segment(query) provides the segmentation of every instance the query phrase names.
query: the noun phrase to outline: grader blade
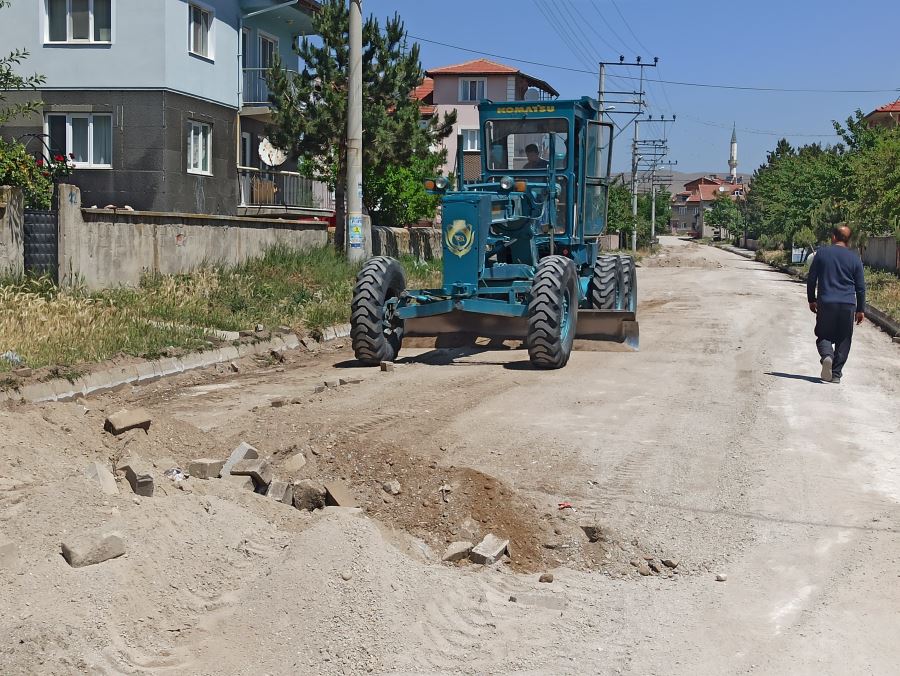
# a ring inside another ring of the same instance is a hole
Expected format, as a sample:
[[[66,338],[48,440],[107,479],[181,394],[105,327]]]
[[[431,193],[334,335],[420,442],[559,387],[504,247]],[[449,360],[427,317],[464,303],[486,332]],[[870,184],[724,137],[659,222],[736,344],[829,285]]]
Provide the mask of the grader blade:
[[[596,349],[596,343],[611,342],[618,343],[631,350],[639,351],[639,326],[634,312],[625,311],[580,309],[578,315],[574,348],[580,350],[587,350]]]

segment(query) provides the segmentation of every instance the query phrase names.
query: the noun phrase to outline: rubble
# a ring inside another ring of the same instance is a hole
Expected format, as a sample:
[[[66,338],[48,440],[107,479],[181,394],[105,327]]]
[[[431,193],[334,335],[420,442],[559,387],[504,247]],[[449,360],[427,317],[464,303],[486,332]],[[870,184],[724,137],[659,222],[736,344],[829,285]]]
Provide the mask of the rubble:
[[[395,366],[393,362],[382,361],[380,364],[380,370],[383,372],[392,372],[395,370]]]
[[[293,504],[295,508],[310,511],[324,507],[325,503],[326,492],[324,487],[316,482],[309,479],[304,479],[293,483]]]
[[[223,478],[226,482],[240,489],[255,491],[256,487],[252,478],[246,475],[230,475]]]
[[[284,407],[288,402],[287,398],[281,397],[273,399],[270,403],[271,407],[276,408]]]
[[[342,384],[339,378],[333,378],[331,379],[327,379],[322,382],[326,388],[336,388]]]
[[[325,484],[325,502],[326,506],[330,506],[349,507],[353,508],[358,506],[355,500],[346,485],[340,481],[333,481]]]
[[[62,555],[72,567],[77,568],[97,564],[107,560],[121,556],[125,554],[125,546],[121,536],[117,533],[100,529],[72,537],[61,543]]]
[[[447,562],[454,562],[468,558],[474,546],[472,542],[468,541],[457,541],[448,545],[442,557],[442,561]]]
[[[473,548],[470,554],[470,560],[476,563],[487,565],[493,564],[503,556],[508,554],[508,550],[509,540],[503,540],[489,532],[480,543]]]
[[[257,450],[249,444],[242,441],[232,452],[228,459],[224,464],[219,474],[220,478],[224,478],[230,475],[232,467],[239,461],[247,459],[255,459],[259,458],[259,454]]]
[[[554,580],[554,575],[551,573],[544,573],[540,576],[539,581],[541,583],[552,583]]]
[[[140,459],[133,456],[120,461],[116,468],[117,472],[124,472],[126,479],[131,487],[134,494],[145,497],[152,497],[154,492],[154,480],[148,466]]]
[[[715,580],[719,582],[723,582],[727,581],[727,575],[722,573],[718,573],[720,574],[716,574]]]
[[[674,559],[670,558],[666,558],[662,560],[663,565],[669,568],[674,569],[678,567],[680,560],[676,558]]]
[[[391,480],[382,483],[382,487],[385,492],[391,495],[395,496],[401,494],[401,486],[399,481],[395,480]]]
[[[302,452],[298,452],[286,460],[281,467],[281,471],[291,474],[296,473],[306,465],[306,458]]]
[[[140,408],[138,409],[128,410],[124,409],[106,418],[104,429],[109,432],[118,435],[129,430],[139,428],[147,432],[151,423],[151,415],[144,409]]]
[[[246,475],[252,477],[257,486],[268,486],[272,481],[274,477],[273,471],[267,460],[263,459],[246,459],[238,462],[231,468],[231,475]]]
[[[289,482],[273,479],[269,484],[265,494],[268,497],[278,502],[291,505],[293,501],[293,487]]]
[[[599,541],[606,542],[611,541],[610,533],[607,529],[600,525],[595,523],[580,524],[580,529],[584,532],[590,542],[594,543]]]
[[[225,460],[216,460],[205,458],[200,458],[190,462],[188,466],[188,474],[192,477],[202,479],[209,479],[219,477],[221,471],[225,464]]]
[[[83,471],[84,476],[90,480],[98,484],[102,492],[107,495],[119,495],[119,488],[111,471],[102,463],[98,461],[93,461],[87,465]]]
[[[358,384],[363,382],[363,379],[358,377],[348,377],[344,378],[340,378],[340,385]]]

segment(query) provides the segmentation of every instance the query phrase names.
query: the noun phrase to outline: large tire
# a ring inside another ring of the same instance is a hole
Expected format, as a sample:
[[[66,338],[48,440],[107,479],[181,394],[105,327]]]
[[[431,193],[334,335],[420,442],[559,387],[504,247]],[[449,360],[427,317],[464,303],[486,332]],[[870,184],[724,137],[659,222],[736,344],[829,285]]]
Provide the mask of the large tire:
[[[634,260],[631,256],[623,255],[620,258],[621,280],[621,296],[619,305],[619,309],[637,313],[637,287],[636,268]]]
[[[554,255],[545,257],[540,261],[533,280],[528,311],[528,326],[526,342],[531,362],[537,369],[556,369],[565,366],[570,356],[576,331],[577,311],[579,301],[577,273],[573,260],[562,256]]]
[[[593,270],[593,275],[589,287],[589,296],[592,308],[606,310],[618,309],[621,295],[621,262],[620,257],[612,254],[602,254],[597,257]]]
[[[357,276],[351,306],[351,340],[356,359],[366,365],[377,365],[384,361],[393,361],[399,352],[403,338],[403,321],[390,314],[387,302],[393,298],[397,298],[406,288],[405,272],[399,262],[391,257],[376,257],[368,260]]]

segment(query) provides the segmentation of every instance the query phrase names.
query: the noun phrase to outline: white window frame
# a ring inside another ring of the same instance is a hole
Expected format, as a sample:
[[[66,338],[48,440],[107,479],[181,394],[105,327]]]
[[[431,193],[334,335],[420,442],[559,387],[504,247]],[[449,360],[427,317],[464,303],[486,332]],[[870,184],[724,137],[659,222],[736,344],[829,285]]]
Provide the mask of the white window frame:
[[[263,42],[265,41],[273,44],[273,59],[278,57],[280,47],[278,37],[267,33],[257,28],[257,33],[256,48],[257,46],[256,63],[258,68],[266,68],[269,66],[264,66],[262,62],[263,52]]]
[[[50,40],[50,0],[43,0],[43,10],[42,14],[43,24],[43,40],[44,44],[58,45],[73,44],[86,45],[90,44],[105,45],[113,44],[115,40],[116,10],[116,0],[110,0],[110,40],[94,40],[95,31],[94,8],[95,0],[89,0],[89,37],[85,39],[73,39],[72,34],[72,0],[66,0],[66,40]]]
[[[211,176],[213,175],[212,169],[213,125],[209,123],[191,119],[189,125],[187,143],[187,172],[193,174]],[[194,132],[195,128],[208,128],[208,146],[206,150],[206,154],[208,165],[207,169],[192,166],[193,153],[194,147]]]
[[[474,78],[470,77],[464,78],[459,78],[459,101],[467,103],[477,103],[487,97],[487,79],[482,77],[480,78]],[[477,91],[478,87],[476,83],[476,99],[468,98],[470,91],[469,83],[473,82],[482,84],[482,97],[477,99]]]
[[[77,169],[113,169],[112,155],[114,150],[113,138],[114,127],[111,113],[67,113],[54,111],[46,113],[44,117],[43,129],[45,138],[49,139],[49,116],[66,117],[66,136],[64,153],[69,163]],[[95,163],[93,159],[94,149],[94,119],[100,117],[110,118],[110,162],[105,164]],[[88,137],[87,141],[89,162],[80,162],[69,158],[73,151],[72,119],[88,119]]]
[[[188,15],[188,19],[187,23],[188,31],[187,41],[188,47],[188,53],[193,56],[213,62],[215,58],[215,11],[213,7],[202,2],[192,0],[187,3]],[[204,54],[195,50],[193,42],[193,11],[195,8],[208,15],[207,48],[207,53]]]
[[[247,159],[246,163],[240,161],[240,166],[245,167],[252,167],[251,164],[253,159],[252,154],[252,136],[250,132],[241,132],[241,142],[239,160]]]
[[[481,148],[481,142],[480,129],[476,128],[472,128],[470,129],[460,129],[460,132],[463,136],[463,152],[480,152]],[[475,142],[474,147],[469,143],[474,136]]]

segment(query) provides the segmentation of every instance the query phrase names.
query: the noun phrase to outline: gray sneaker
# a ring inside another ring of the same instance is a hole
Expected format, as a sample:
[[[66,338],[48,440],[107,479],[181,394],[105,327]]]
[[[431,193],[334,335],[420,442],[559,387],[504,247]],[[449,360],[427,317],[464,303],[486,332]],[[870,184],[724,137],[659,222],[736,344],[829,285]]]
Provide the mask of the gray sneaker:
[[[832,384],[840,384],[841,382],[841,377],[839,376],[832,376],[831,380],[829,382]]]
[[[827,382],[832,382],[833,378],[832,373],[832,367],[833,359],[829,356],[825,356],[821,361],[821,373],[820,377],[822,381]]]

